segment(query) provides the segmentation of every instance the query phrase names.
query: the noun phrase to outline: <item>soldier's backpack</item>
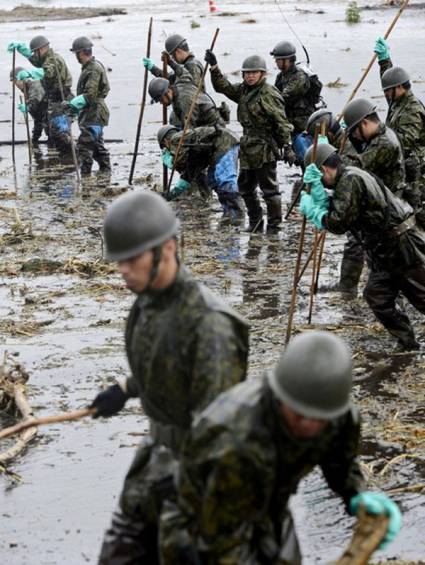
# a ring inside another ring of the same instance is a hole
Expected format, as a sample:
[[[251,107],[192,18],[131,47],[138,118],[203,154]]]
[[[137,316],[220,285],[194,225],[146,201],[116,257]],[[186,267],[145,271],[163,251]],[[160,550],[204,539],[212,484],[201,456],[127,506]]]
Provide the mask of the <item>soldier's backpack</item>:
[[[306,97],[311,104],[315,106],[319,104],[319,103],[323,103],[323,99],[321,93],[323,85],[318,76],[311,68],[310,66],[303,64],[299,64],[298,67],[307,74],[310,82],[310,87],[307,93],[306,92]]]

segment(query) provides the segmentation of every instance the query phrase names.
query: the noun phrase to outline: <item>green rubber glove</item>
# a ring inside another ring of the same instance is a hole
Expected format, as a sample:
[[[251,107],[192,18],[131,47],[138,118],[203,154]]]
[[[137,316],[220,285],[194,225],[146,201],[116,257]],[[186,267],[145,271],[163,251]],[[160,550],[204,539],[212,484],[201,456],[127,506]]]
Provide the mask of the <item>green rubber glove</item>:
[[[79,95],[70,100],[68,104],[73,111],[77,113],[83,109],[87,104],[87,102],[84,95]]]
[[[36,68],[29,71],[25,70],[21,70],[17,75],[17,79],[20,80],[24,80],[30,78],[34,80],[42,80],[44,77],[44,70],[41,68]]]
[[[327,136],[325,135],[319,135],[318,138],[318,144],[325,143],[329,144],[329,141]]]
[[[149,71],[151,71],[154,66],[154,62],[149,58],[145,57],[142,60],[142,62],[145,68]]]
[[[390,58],[389,48],[388,44],[384,38],[379,36],[376,40],[375,44],[374,51],[377,55],[378,61],[382,61],[386,60]]]
[[[304,174],[303,179],[306,184],[310,185],[310,193],[312,200],[315,205],[319,206],[328,210],[329,206],[329,197],[325,190],[323,185],[321,181],[322,173],[319,169],[315,164],[311,164],[306,167]]]
[[[165,166],[169,169],[172,169],[173,167],[173,157],[169,150],[168,149],[164,149],[162,153],[162,161]]]
[[[8,52],[13,52],[15,49],[21,54],[25,57],[29,59],[32,55],[32,51],[25,43],[21,42],[12,42],[8,44],[7,49]]]
[[[27,113],[27,105],[24,103],[19,103],[17,107],[25,116]]]
[[[341,128],[344,130],[347,128],[345,121],[342,118],[339,123],[340,123]]]
[[[170,191],[167,199],[169,200],[173,200],[179,196],[186,190],[189,188],[190,184],[191,183],[189,183],[183,179],[179,179],[174,188]]]
[[[357,515],[360,506],[364,507],[367,513],[375,515],[385,514],[389,519],[389,521],[386,535],[379,547],[381,549],[388,545],[396,537],[402,526],[402,515],[396,503],[383,493],[367,492],[363,492],[351,498],[349,505],[349,510],[352,515]]]
[[[304,216],[320,230],[324,227],[322,222],[323,218],[328,212],[327,208],[321,206],[314,203],[312,197],[304,191],[302,192],[299,210]]]
[[[16,79],[22,81],[32,77],[30,71],[24,70],[22,70],[18,72],[16,76]]]

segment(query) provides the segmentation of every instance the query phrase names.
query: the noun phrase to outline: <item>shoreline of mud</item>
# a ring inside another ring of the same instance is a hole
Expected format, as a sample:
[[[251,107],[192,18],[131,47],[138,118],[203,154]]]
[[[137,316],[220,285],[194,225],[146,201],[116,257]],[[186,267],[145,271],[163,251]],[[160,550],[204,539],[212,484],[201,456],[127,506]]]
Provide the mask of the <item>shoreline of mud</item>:
[[[109,17],[127,15],[127,10],[122,8],[98,8],[84,7],[54,8],[34,7],[27,5],[22,5],[9,10],[0,10],[0,23],[52,21],[61,21],[68,20],[85,19],[101,17]]]

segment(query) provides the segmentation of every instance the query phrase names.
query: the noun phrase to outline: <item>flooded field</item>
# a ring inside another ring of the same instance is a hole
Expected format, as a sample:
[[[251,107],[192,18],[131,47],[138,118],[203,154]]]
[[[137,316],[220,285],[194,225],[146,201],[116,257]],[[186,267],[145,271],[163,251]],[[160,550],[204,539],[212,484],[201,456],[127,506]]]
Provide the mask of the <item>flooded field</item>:
[[[54,154],[43,144],[30,169],[25,144],[16,147],[16,171],[11,164],[11,146],[0,144],[0,355],[5,350],[29,370],[28,395],[37,416],[86,407],[100,388],[128,374],[123,344],[123,328],[132,297],[124,288],[114,268],[102,262],[101,228],[105,210],[114,196],[126,190],[140,101],[148,19],[154,17],[152,59],[159,61],[165,34],[181,32],[200,59],[217,26],[220,30],[216,51],[220,66],[237,80],[242,59],[254,52],[266,56],[278,40],[293,39],[276,2],[238,2],[218,0],[218,15],[209,15],[207,1],[109,2],[63,2],[26,2],[32,6],[123,6],[128,15],[65,21],[7,22],[0,24],[1,62],[4,76],[0,96],[0,142],[11,140],[11,91],[7,80],[12,58],[5,51],[6,43],[44,33],[69,64],[76,85],[80,67],[69,49],[74,38],[84,34],[93,39],[95,54],[109,69],[111,122],[104,137],[123,141],[109,144],[114,170],[110,185],[97,184],[96,175],[78,191],[73,168],[59,164]],[[0,476],[0,562],[12,565],[38,565],[95,563],[104,529],[108,523],[134,450],[148,426],[137,402],[131,401],[119,416],[103,421],[88,420],[43,428],[25,453]],[[348,340],[356,358],[354,397],[364,419],[362,462],[371,487],[390,491],[403,510],[404,528],[393,544],[375,558],[425,562],[425,493],[414,489],[425,482],[424,401],[424,355],[393,354],[394,343],[374,319],[362,298],[344,304],[336,292],[321,292],[317,295],[312,327],[331,329]],[[257,378],[276,361],[283,346],[301,218],[296,212],[277,235],[247,235],[242,227],[223,223],[218,201],[205,202],[195,195],[173,203],[183,225],[182,254],[186,263],[208,285],[225,296],[252,324],[249,378]],[[363,10],[361,23],[351,27],[344,22],[346,2],[281,2],[282,10],[309,49],[311,63],[325,85],[324,96],[331,110],[339,112],[372,54],[375,37],[384,33],[396,9]],[[306,479],[292,502],[306,564],[325,563],[339,556],[350,537],[352,523],[339,500],[328,489],[318,472]],[[425,10],[407,9],[390,38],[393,60],[411,72],[415,93],[425,101],[425,72],[422,59]],[[133,189],[160,190],[162,168],[155,136],[162,119],[161,107],[147,105]],[[343,238],[328,237],[320,284],[325,286],[337,281]],[[310,275],[308,270],[300,290],[295,323],[296,331],[306,329]],[[300,171],[279,163],[279,178],[283,201],[287,204]],[[375,98],[383,118],[386,104],[380,92],[377,68],[372,70],[360,94]],[[410,311],[419,339],[425,343],[424,318]],[[19,113],[16,139],[25,140],[25,127]],[[231,128],[239,132],[233,106]],[[5,1],[2,9],[14,8],[19,2]],[[276,72],[269,56],[270,81]],[[218,103],[222,98],[208,89]]]

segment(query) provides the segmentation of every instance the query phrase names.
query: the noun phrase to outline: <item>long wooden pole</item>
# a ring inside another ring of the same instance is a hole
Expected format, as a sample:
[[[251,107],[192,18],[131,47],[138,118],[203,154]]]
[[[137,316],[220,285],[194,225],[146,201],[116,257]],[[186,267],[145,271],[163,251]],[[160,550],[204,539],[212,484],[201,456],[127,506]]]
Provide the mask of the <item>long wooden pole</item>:
[[[32,146],[29,128],[29,123],[28,112],[27,110],[24,114],[25,123],[26,127],[27,139],[28,149],[29,163],[31,166],[32,162]],[[28,102],[27,93],[27,87],[24,81],[23,82],[23,86],[24,102],[27,109],[27,100]],[[21,98],[21,104],[22,102],[22,96]]]
[[[146,104],[148,81],[148,76],[149,72],[147,68],[145,68],[144,76],[143,89],[138,122],[135,142],[132,161],[130,170],[129,179],[128,181],[130,185],[132,184],[135,166],[137,157],[140,138],[140,134],[143,120],[144,112]],[[151,16],[148,31],[147,46],[146,57],[150,58],[152,31],[153,19]]]
[[[339,117],[340,119],[343,115],[345,109],[350,101],[354,98],[364,81],[372,67],[377,57],[375,52],[372,58],[352,92],[345,105]],[[407,6],[410,0],[405,0],[403,4],[400,7],[398,11],[384,35],[384,39],[388,38],[396,24],[398,20]]]
[[[12,56],[12,73],[13,78],[12,83],[12,137],[12,157],[13,163],[15,166],[15,114],[16,92],[16,49],[13,49]]]
[[[165,165],[163,165],[163,193],[167,192],[168,184],[168,167]],[[167,125],[168,122],[168,118],[167,105],[163,104],[163,125]],[[168,71],[167,60],[164,56],[163,67],[163,76],[166,80],[168,77]]]
[[[0,439],[8,437],[29,428],[37,426],[76,420],[95,414],[96,410],[95,408],[86,408],[71,412],[67,412],[51,416],[39,418],[29,418],[13,426],[5,428],[0,431]]]
[[[175,155],[173,159],[173,166],[171,172],[167,189],[168,193],[170,190],[176,166],[182,145],[183,145],[184,139],[189,128],[191,117],[199,96],[203,88],[205,78],[208,68],[208,62],[205,65],[190,107],[187,115],[185,121],[183,132],[178,144]],[[220,30],[217,28],[214,35],[210,48],[210,50],[213,50]]]
[[[290,305],[288,313],[288,319],[285,340],[285,345],[289,342],[291,335],[297,295],[298,282],[305,236],[306,226],[306,217],[303,216],[302,224],[300,233],[298,249],[294,274]],[[316,124],[314,138],[312,153],[312,163],[314,163],[316,159],[318,140],[320,129],[320,124]]]

